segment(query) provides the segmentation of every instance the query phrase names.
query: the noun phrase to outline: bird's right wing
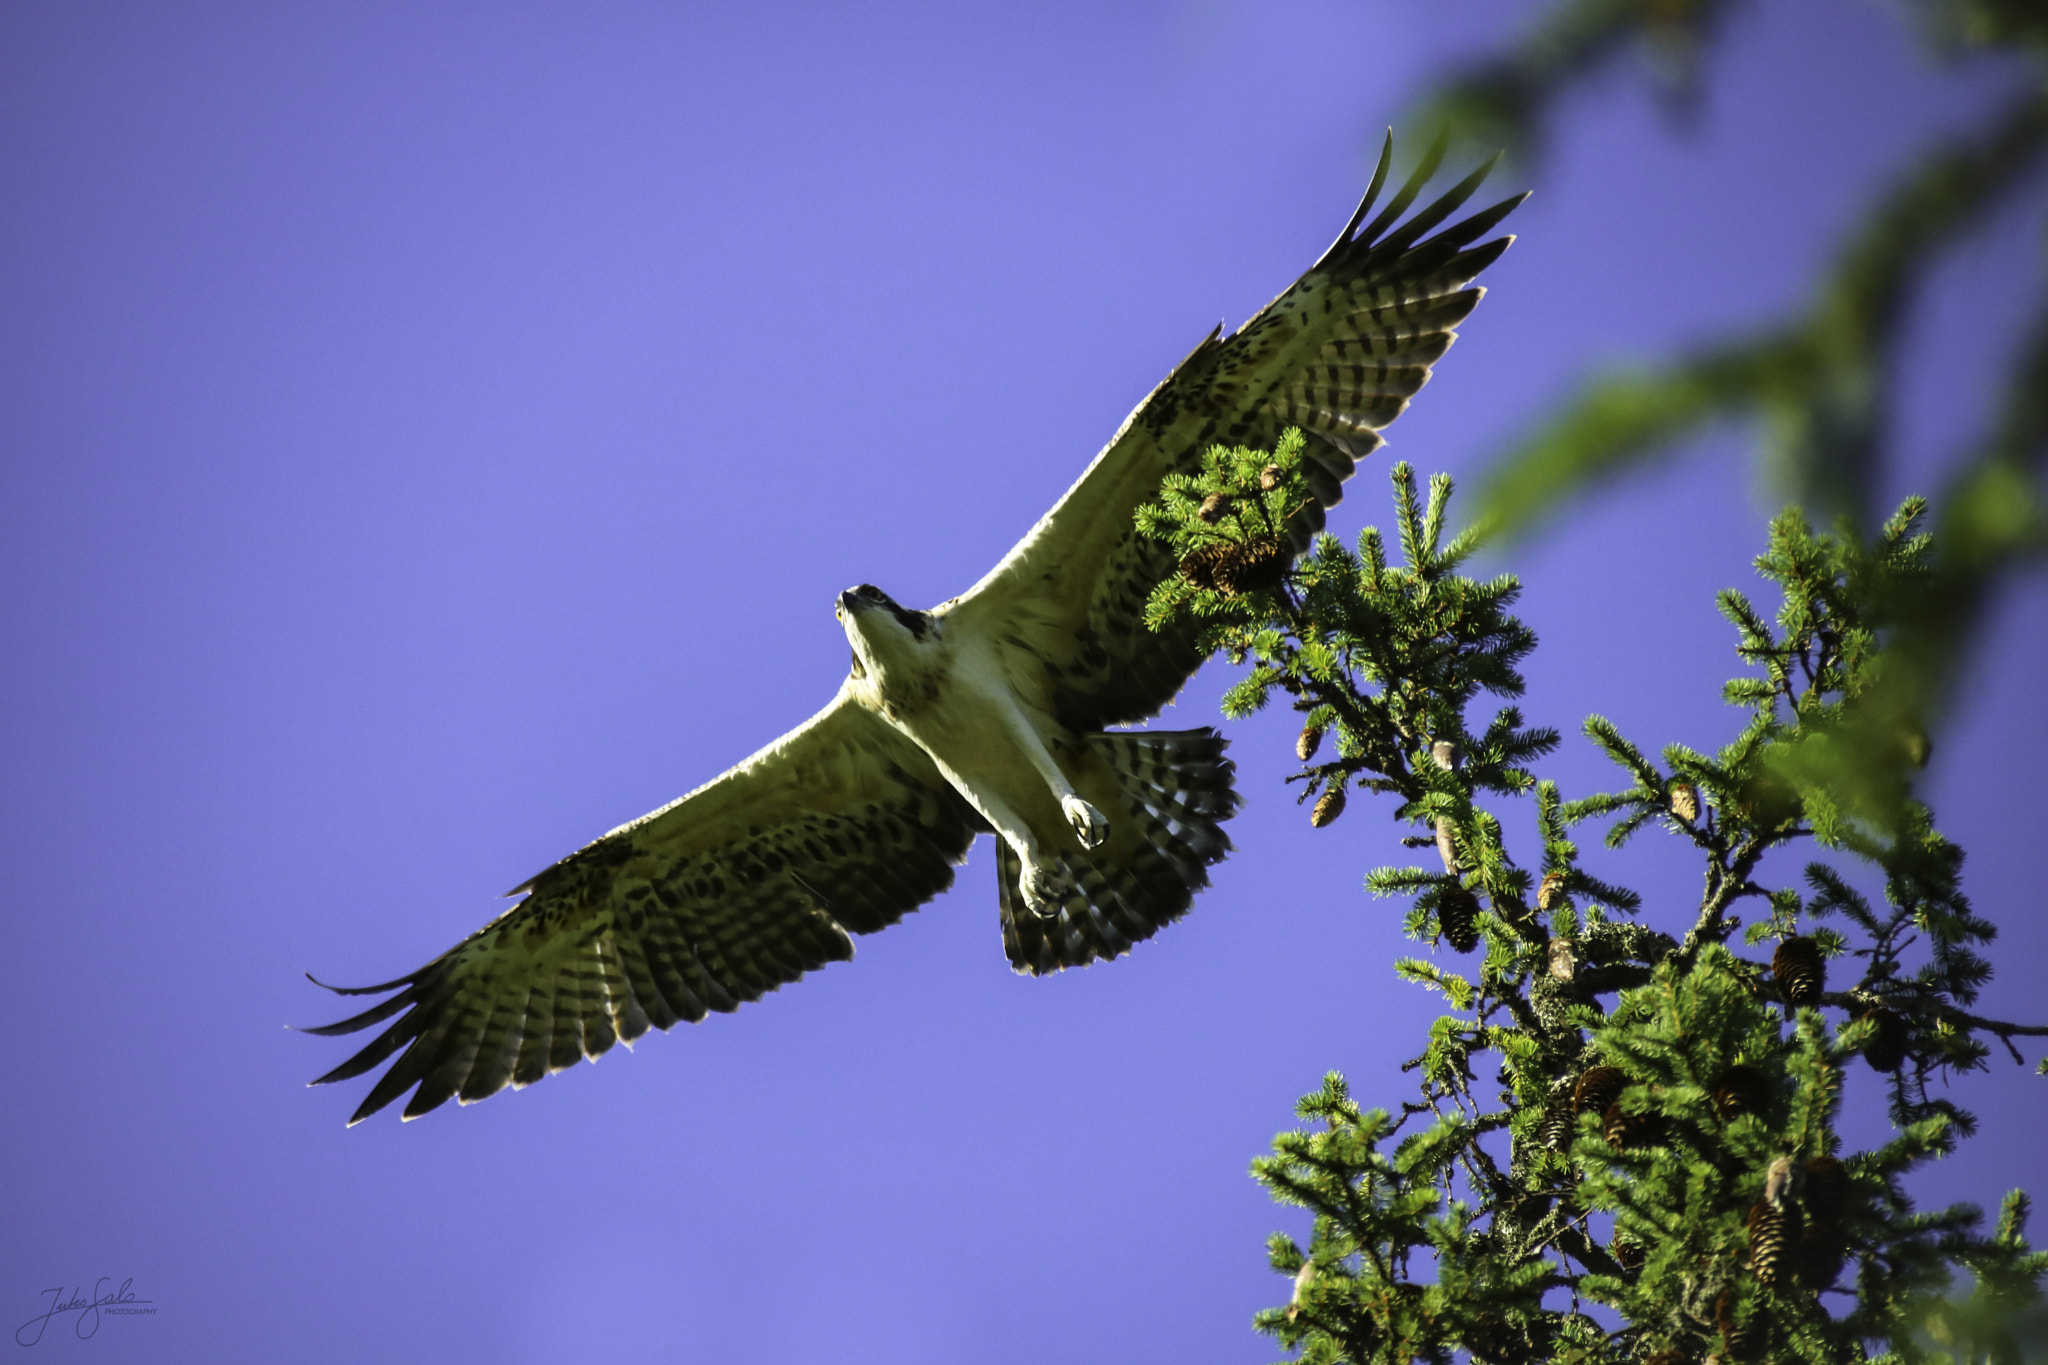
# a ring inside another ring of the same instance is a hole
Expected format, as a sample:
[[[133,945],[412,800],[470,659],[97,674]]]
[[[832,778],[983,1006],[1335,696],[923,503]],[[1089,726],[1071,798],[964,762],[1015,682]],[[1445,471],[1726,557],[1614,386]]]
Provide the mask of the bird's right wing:
[[[350,1034],[400,1016],[369,1044],[314,1085],[359,1076],[404,1049],[349,1120],[356,1123],[419,1085],[403,1116],[413,1119],[456,1097],[466,1104],[536,1080],[646,1032],[735,1007],[827,963],[853,956],[851,934],[880,930],[946,888],[982,822],[919,748],[860,706],[844,687],[834,702],[802,726],[695,792],[604,836],[514,890],[531,893],[517,905],[420,970],[380,986],[342,989],[342,994],[398,993],[365,1012],[310,1033]]]
[[[1315,501],[1297,519],[1294,551],[1303,550],[1356,464],[1381,443],[1380,431],[1402,413],[1483,293],[1472,281],[1508,247],[1509,237],[1487,238],[1524,195],[1451,222],[1493,166],[1487,164],[1402,222],[1443,156],[1441,140],[1380,213],[1367,222],[1391,166],[1391,136],[1365,197],[1334,244],[1300,279],[1230,337],[1212,333],[1142,402],[1078,481],[999,565],[946,609],[954,622],[1002,641],[1015,658],[1037,661],[1040,701],[1075,729],[1093,729],[1148,719],[1171,699],[1203,659],[1193,624],[1154,634],[1142,623],[1147,596],[1178,567],[1169,546],[1138,534],[1133,513],[1158,495],[1163,476],[1196,471],[1211,444],[1272,449],[1287,428],[1300,428],[1308,438],[1305,469]]]

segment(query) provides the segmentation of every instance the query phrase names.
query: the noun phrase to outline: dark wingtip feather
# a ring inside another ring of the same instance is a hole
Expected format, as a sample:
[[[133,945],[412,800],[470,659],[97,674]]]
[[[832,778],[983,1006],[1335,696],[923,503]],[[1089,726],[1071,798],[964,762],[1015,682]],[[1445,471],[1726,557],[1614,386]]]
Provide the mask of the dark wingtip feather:
[[[1391,164],[1394,142],[1393,129],[1389,126],[1382,149],[1368,187],[1353,214],[1331,245],[1316,261],[1310,271],[1321,268],[1351,245],[1357,228],[1371,210],[1384,186]]]
[[[335,986],[321,981],[308,972],[304,974],[311,983],[337,994],[348,995],[381,994],[412,983],[419,973],[413,973],[386,983],[354,988]]]
[[[329,1025],[299,1028],[294,1030],[315,1036],[338,1036],[361,1031],[387,1018],[413,1002],[414,997],[409,992],[382,1002],[359,1014]]]
[[[1449,129],[1447,124],[1440,132],[1414,171],[1382,212],[1361,234],[1361,241],[1374,241],[1410,207],[1428,181],[1438,170],[1449,146]]]
[[[1445,220],[1471,197],[1502,160],[1502,153],[1496,153],[1428,206],[1386,237],[1383,244],[1385,248],[1398,251],[1406,248]]]

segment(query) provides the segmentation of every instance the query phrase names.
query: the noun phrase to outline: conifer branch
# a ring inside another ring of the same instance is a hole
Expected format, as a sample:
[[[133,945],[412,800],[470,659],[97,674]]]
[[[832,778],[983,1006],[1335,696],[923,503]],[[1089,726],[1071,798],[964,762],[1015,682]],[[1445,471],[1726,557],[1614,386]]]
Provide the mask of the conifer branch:
[[[1751,718],[1718,754],[1667,745],[1661,767],[1608,720],[1592,717],[1584,732],[1626,776],[1627,790],[1572,799],[1524,768],[1558,742],[1507,704],[1478,724],[1481,696],[1516,697],[1534,636],[1508,613],[1519,586],[1459,575],[1468,535],[1446,539],[1450,482],[1419,484],[1406,465],[1393,469],[1399,563],[1370,529],[1351,552],[1326,536],[1276,584],[1231,595],[1188,582],[1162,585],[1146,615],[1159,628],[1191,613],[1213,645],[1249,668],[1227,705],[1250,712],[1278,691],[1306,718],[1296,775],[1320,828],[1336,820],[1349,786],[1396,795],[1406,846],[1436,857],[1370,872],[1368,891],[1409,900],[1408,932],[1451,953],[1484,952],[1475,975],[1406,957],[1397,973],[1442,994],[1448,1009],[1404,1069],[1420,1086],[1398,1115],[1358,1110],[1334,1073],[1299,1109],[1328,1132],[1282,1134],[1254,1170],[1278,1198],[1316,1214],[1309,1249],[1275,1238],[1274,1267],[1297,1278],[1294,1301],[1257,1321],[1309,1360],[1540,1359],[1649,1362],[1661,1352],[1755,1354],[1819,1364],[1859,1359],[1863,1338],[1886,1338],[1953,1265],[2006,1276],[2030,1294],[2048,1259],[1981,1233],[1972,1209],[1914,1214],[1898,1194],[1898,1178],[1969,1136],[1975,1120],[1929,1086],[2024,1038],[2048,1037],[2048,1027],[2004,1023],[1965,1009],[1991,969],[1975,948],[1992,932],[1960,892],[1960,857],[1912,794],[1916,751],[1882,698],[1905,587],[1924,581],[1934,549],[1911,502],[1868,544],[1815,532],[1795,513],[1775,520],[1759,568],[1784,594],[1775,623],[1737,593],[1721,598],[1749,674],[1727,687]],[[1274,453],[1216,448],[1201,472],[1141,515],[1140,526],[1188,555],[1220,533],[1193,513],[1212,494],[1279,515],[1299,506],[1300,440],[1294,433]],[[1608,845],[1654,827],[1684,840],[1704,864],[1700,900],[1681,936],[1641,921],[1642,898],[1588,869],[1570,831],[1606,818]],[[1836,1158],[1845,1064],[1860,1054],[1886,1079],[1899,1137],[1875,1151]],[[1516,863],[1494,805],[1531,795],[1541,854],[1532,871]],[[1857,860],[1883,873],[1886,909],[1877,909],[1827,858]],[[1837,1320],[1812,1307],[1856,1258],[1855,1310]],[[1775,857],[1805,844],[1824,856],[1801,868],[1803,891],[1767,881]],[[1777,941],[1768,964],[1729,951],[1747,900],[1765,902],[1744,941]],[[1864,961],[1853,985],[1826,990],[1829,960]],[[1625,1324],[1609,1333],[1584,1316],[1582,1299],[1608,1305]],[[1497,1058],[1500,1103],[1481,1098],[1479,1061]],[[1544,1306],[1548,1290],[1569,1290],[1572,1307]]]

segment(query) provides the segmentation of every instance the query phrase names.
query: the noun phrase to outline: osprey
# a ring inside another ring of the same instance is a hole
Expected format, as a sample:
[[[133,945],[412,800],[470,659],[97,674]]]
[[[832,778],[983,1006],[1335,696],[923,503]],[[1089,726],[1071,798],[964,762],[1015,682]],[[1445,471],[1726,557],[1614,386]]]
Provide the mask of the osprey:
[[[1523,198],[1519,195],[1443,228],[1492,168],[1492,161],[1401,224],[1441,156],[1441,143],[1368,224],[1392,160],[1390,136],[1364,199],[1331,248],[1299,280],[1229,338],[1213,330],[1136,409],[1073,486],[1002,561],[967,592],[927,612],[907,609],[865,583],[841,594],[836,609],[852,647],[852,670],[823,711],[712,782],[600,838],[513,890],[526,898],[431,963],[399,979],[338,994],[397,994],[315,1034],[353,1034],[399,1016],[369,1044],[313,1085],[353,1078],[400,1054],[349,1119],[353,1125],[417,1086],[404,1118],[531,1083],[647,1031],[733,1009],[832,961],[853,957],[853,936],[883,929],[949,886],[977,833],[994,833],[1003,946],[1014,970],[1037,975],[1120,955],[1184,913],[1230,845],[1221,827],[1237,806],[1224,741],[1213,731],[1110,731],[1155,716],[1204,660],[1193,627],[1150,632],[1141,619],[1150,590],[1178,567],[1167,544],[1138,534],[1133,515],[1170,472],[1194,470],[1211,444],[1273,446],[1288,427],[1304,431],[1311,502],[1290,528],[1299,553],[1355,466],[1423,384],[1483,292],[1470,283],[1513,239],[1481,241]]]

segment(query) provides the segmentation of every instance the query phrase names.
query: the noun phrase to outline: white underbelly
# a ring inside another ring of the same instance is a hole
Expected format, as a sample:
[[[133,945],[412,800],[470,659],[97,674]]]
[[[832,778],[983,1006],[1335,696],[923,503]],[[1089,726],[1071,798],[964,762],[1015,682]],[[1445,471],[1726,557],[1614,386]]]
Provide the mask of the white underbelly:
[[[891,723],[927,753],[949,783],[999,831],[1020,847],[1053,838],[1061,828],[1060,799],[1072,790],[1039,727],[998,678],[990,678],[986,670],[959,670],[926,706]]]

